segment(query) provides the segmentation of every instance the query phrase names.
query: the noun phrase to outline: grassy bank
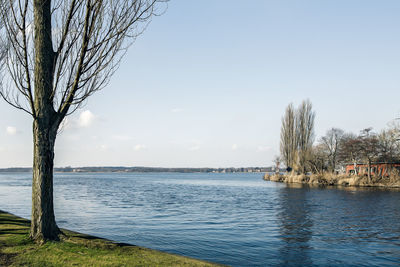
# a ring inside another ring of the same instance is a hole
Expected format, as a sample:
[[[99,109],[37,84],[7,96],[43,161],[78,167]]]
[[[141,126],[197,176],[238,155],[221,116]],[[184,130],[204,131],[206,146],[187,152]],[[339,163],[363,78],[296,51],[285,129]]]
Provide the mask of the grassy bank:
[[[400,188],[400,182],[398,178],[382,177],[372,177],[371,183],[366,176],[353,176],[337,175],[329,173],[321,174],[303,175],[299,175],[290,173],[288,174],[276,174],[272,175],[266,174],[264,176],[264,180],[270,181],[287,183],[291,184],[292,183],[313,185],[334,186],[347,186],[370,187],[395,188]]]
[[[65,236],[61,242],[48,242],[43,245],[38,245],[32,242],[28,237],[30,221],[2,211],[0,211],[0,266],[109,266],[219,266],[214,264],[209,263],[189,258],[131,245],[116,243],[112,241],[70,231],[63,229]]]

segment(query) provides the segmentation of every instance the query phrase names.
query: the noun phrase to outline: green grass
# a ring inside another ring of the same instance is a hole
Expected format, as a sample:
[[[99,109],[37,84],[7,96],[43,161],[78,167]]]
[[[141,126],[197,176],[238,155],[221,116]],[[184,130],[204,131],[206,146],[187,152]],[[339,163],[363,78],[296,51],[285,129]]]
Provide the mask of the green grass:
[[[125,244],[120,244],[109,240],[61,229],[65,235],[60,242],[48,242],[42,245],[36,244],[29,239],[29,231],[30,221],[2,211],[0,211],[0,266],[38,266],[42,267],[47,266],[219,266],[214,264],[185,257],[166,253],[141,247]]]

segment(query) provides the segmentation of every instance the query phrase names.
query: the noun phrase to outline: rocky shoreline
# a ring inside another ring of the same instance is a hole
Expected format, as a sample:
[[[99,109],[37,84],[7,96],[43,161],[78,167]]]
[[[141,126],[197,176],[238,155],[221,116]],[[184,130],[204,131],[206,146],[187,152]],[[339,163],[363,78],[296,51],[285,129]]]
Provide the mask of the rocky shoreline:
[[[330,174],[313,174],[309,175],[289,173],[287,174],[273,174],[273,175],[266,173],[263,179],[267,181],[279,182],[291,184],[304,184],[308,185],[329,186],[345,186],[368,187],[393,188],[400,188],[400,181],[398,178],[394,179],[389,177],[372,177],[372,181],[369,183],[367,176],[351,176]]]

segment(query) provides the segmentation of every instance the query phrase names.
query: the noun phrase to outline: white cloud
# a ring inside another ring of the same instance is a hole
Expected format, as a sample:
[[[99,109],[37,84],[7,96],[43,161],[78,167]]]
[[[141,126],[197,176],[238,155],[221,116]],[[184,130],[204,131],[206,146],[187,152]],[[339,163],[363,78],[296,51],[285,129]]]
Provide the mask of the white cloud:
[[[271,147],[267,146],[258,146],[257,150],[263,152],[271,150]]]
[[[135,151],[139,151],[144,149],[147,147],[143,144],[137,144],[134,148]]]
[[[200,145],[195,145],[191,147],[190,146],[189,151],[196,151],[200,149]]]
[[[99,147],[103,150],[105,150],[109,147],[108,146],[103,144],[104,145],[102,145]]]
[[[7,126],[6,129],[7,134],[10,135],[14,135],[18,132],[17,131],[16,127],[11,126]]]
[[[60,131],[62,132],[63,131],[80,128],[86,128],[92,125],[96,117],[90,110],[87,110],[80,113],[78,118],[70,117],[65,117],[60,126]]]
[[[81,113],[79,117],[78,124],[81,127],[89,127],[93,122],[95,118],[94,114],[89,110],[86,110]]]
[[[170,111],[173,113],[178,113],[183,111],[183,109],[179,108],[174,108]]]
[[[98,150],[103,151],[107,151],[109,147],[107,145],[103,144],[99,145],[97,147]]]
[[[238,149],[238,145],[237,144],[233,144],[232,146],[232,150],[237,150]]]
[[[114,135],[111,137],[115,140],[122,141],[128,141],[133,139],[134,138],[128,135]]]

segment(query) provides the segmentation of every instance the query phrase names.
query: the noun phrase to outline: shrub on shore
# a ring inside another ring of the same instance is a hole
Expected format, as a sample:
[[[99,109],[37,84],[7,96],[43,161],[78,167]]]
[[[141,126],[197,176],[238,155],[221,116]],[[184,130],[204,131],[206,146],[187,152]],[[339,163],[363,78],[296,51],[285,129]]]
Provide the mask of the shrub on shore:
[[[285,174],[272,174],[274,175],[266,174],[264,176],[264,180],[278,182],[288,183],[307,184],[312,185],[335,186],[353,186],[376,187],[400,187],[400,177],[397,175],[392,175],[388,177],[373,177],[370,182],[367,176],[359,176],[355,175],[349,176],[341,174],[336,174],[328,172],[324,173],[307,175],[303,174],[297,174],[292,172]]]

